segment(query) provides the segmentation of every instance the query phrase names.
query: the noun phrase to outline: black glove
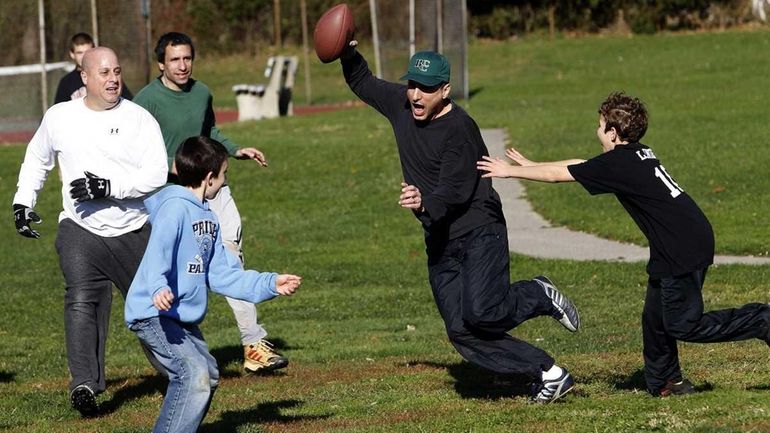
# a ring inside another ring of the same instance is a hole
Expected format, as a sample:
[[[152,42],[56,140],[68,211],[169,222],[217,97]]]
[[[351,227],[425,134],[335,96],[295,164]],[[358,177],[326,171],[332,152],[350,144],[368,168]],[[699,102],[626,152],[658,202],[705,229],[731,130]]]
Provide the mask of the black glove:
[[[13,204],[14,218],[17,231],[20,235],[31,238],[39,238],[39,233],[30,227],[30,222],[39,223],[43,222],[40,218],[33,209],[27,206],[19,204]]]
[[[102,198],[110,195],[110,181],[107,179],[98,177],[92,173],[85,171],[86,177],[77,179],[70,183],[71,188],[70,192],[71,198],[76,200],[78,202]]]

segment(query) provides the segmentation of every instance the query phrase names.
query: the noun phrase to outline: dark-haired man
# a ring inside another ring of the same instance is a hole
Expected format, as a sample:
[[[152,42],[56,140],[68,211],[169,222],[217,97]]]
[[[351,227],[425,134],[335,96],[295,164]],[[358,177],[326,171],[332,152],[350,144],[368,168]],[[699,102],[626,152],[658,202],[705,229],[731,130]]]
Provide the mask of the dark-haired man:
[[[174,181],[173,159],[179,145],[191,136],[205,136],[216,140],[227,148],[229,155],[237,159],[252,159],[262,166],[268,166],[263,152],[251,147],[241,148],[220,132],[215,123],[211,92],[205,84],[192,78],[195,50],[191,38],[184,33],[170,32],[159,37],[155,50],[160,75],[137,94],[134,101],[152,113],[160,124],[166,146],[170,170],[169,180]],[[268,371],[286,367],[288,360],[275,351],[266,339],[267,331],[258,323],[255,305],[246,301],[225,297],[233,312],[239,329],[244,350],[244,369],[252,373]],[[228,184],[208,203],[218,218],[225,246],[243,260],[241,245],[241,219]]]
[[[555,365],[553,358],[541,349],[509,335],[509,331],[528,319],[542,315],[551,315],[571,331],[576,331],[580,324],[577,309],[545,276],[510,283],[507,230],[500,200],[489,179],[481,179],[475,162],[488,154],[479,129],[474,120],[450,98],[450,65],[443,55],[428,50],[412,55],[405,77],[406,85],[387,82],[374,77],[362,56],[355,49],[355,40],[342,58],[343,74],[352,91],[388,119],[394,131],[404,177],[399,204],[412,211],[424,229],[430,283],[437,306],[444,321],[449,339],[459,353],[468,361],[495,372],[523,374],[533,378],[532,400],[544,404],[556,400],[572,388],[573,380],[567,370]]]

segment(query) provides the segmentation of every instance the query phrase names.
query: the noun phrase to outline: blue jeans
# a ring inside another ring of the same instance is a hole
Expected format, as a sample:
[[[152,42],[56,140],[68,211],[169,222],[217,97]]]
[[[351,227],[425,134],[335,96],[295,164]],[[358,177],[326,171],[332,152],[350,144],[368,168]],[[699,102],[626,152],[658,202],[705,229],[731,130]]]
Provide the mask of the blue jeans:
[[[169,383],[159,416],[152,433],[187,432],[192,433],[196,432],[207,412],[213,395],[220,379],[215,359],[209,352],[208,347],[197,325],[187,324],[165,317],[154,317],[134,323],[130,329],[135,332],[141,341],[149,348],[166,371],[169,379]]]

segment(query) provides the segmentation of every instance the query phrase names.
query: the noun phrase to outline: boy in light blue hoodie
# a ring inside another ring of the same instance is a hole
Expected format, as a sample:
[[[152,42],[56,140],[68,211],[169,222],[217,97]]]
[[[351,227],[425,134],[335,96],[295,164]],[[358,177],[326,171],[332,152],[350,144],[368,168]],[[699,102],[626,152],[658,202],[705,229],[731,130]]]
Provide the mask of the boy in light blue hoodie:
[[[205,416],[218,383],[219,375],[215,359],[210,353],[198,325],[204,318],[207,308],[207,290],[257,304],[279,295],[292,295],[301,283],[301,277],[294,275],[244,270],[238,258],[224,247],[219,235],[219,223],[205,200],[213,198],[225,182],[228,152],[222,144],[207,137],[191,137],[180,146],[174,159],[180,184],[167,186],[144,202],[151,216],[152,231],[148,246],[126,299],[125,318],[128,326],[153,353],[166,370],[169,383],[159,417],[152,432],[196,432]]]

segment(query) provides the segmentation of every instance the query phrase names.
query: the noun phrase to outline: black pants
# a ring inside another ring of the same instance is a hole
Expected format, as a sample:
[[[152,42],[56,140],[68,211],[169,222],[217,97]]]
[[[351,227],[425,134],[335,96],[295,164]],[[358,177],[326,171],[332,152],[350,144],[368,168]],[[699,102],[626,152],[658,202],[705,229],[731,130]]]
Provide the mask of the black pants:
[[[767,339],[770,322],[770,307],[762,303],[751,303],[739,308],[719,310],[705,313],[701,291],[707,272],[707,268],[687,274],[669,278],[649,279],[642,319],[645,370],[645,377],[649,392],[656,395],[668,380],[678,381],[683,379],[678,359],[677,340],[688,342],[707,343],[743,340],[753,338]]]
[[[533,280],[510,283],[507,232],[505,224],[495,223],[474,230],[458,238],[449,241],[432,239],[430,235],[426,237],[429,277],[437,307],[444,321],[449,339],[459,353],[468,361],[495,372],[525,374],[539,379],[543,371],[550,369],[555,362],[546,352],[528,343],[510,336],[507,332],[528,319],[542,315],[551,315],[554,307],[539,284]]]
[[[102,237],[89,232],[69,219],[65,219],[60,222],[56,240],[56,247],[66,285],[64,300],[65,332],[68,366],[71,374],[70,391],[80,384],[87,384],[97,393],[105,390],[104,360],[112,297],[112,283],[116,286],[125,298],[146,248],[150,234],[150,224],[145,224],[141,229],[115,237]]]

